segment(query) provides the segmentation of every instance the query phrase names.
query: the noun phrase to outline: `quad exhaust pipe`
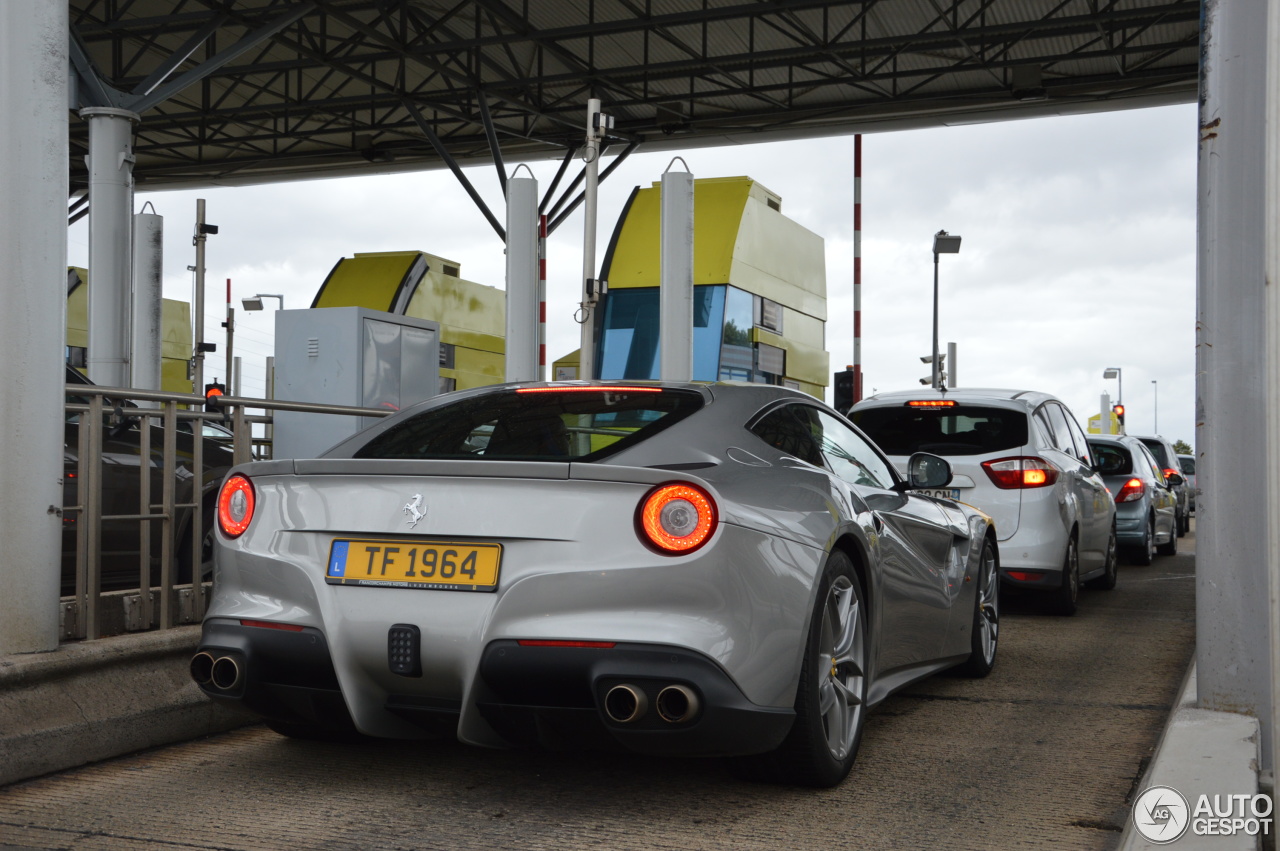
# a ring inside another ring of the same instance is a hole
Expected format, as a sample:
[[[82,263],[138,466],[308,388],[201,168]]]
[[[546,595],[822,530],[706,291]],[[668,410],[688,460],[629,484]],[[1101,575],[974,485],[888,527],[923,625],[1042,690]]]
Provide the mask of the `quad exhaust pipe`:
[[[609,719],[619,724],[629,724],[642,719],[648,712],[649,700],[645,691],[639,687],[631,684],[620,684],[609,689],[605,696],[604,709]],[[690,688],[682,685],[673,684],[660,689],[654,703],[659,718],[670,724],[679,724],[692,720],[700,711],[700,702],[696,693]]]
[[[691,719],[697,715],[700,705],[697,695],[690,689],[682,685],[670,685],[660,691],[655,702],[655,706],[660,718],[669,723],[675,724],[684,722]]]
[[[215,658],[209,651],[201,651],[194,655],[189,666],[190,676],[199,685],[225,691],[233,690],[241,684],[243,677],[243,670],[239,662],[230,655]]]
[[[634,685],[622,684],[613,687],[607,692],[604,703],[605,711],[609,718],[615,722],[621,724],[630,723],[638,720],[646,714],[648,709],[648,699],[644,691]]]

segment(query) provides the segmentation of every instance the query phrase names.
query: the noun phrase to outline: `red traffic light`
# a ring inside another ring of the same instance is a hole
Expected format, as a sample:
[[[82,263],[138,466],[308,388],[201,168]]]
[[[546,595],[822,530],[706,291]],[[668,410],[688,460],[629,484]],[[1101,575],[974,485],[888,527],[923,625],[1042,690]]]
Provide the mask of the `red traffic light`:
[[[1125,406],[1121,404],[1113,405],[1112,411],[1119,423],[1124,424]]]
[[[205,385],[206,410],[212,410],[218,408],[218,397],[225,395],[226,387],[222,384],[215,382]]]

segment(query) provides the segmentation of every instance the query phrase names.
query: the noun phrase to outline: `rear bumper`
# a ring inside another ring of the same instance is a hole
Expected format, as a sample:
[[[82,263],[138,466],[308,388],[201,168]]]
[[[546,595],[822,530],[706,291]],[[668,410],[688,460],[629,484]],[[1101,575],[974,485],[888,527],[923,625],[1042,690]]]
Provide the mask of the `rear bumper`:
[[[720,667],[703,655],[683,648],[623,642],[607,649],[554,646],[522,646],[516,639],[492,641],[483,652],[472,700],[480,715],[507,743],[515,746],[618,748],[651,755],[728,756],[770,751],[779,745],[792,727],[794,710],[753,705]],[[197,654],[234,662],[237,673],[234,683],[196,680],[206,695],[222,703],[238,706],[267,720],[303,724],[334,732],[354,732],[356,728],[343,696],[324,635],[312,627],[293,631],[247,626],[226,618],[206,621]],[[412,681],[406,676],[404,694],[388,693],[381,711],[432,735],[456,735],[463,708],[460,702],[414,697]],[[631,721],[614,721],[604,709],[606,694],[620,684],[632,687],[644,706]],[[672,686],[682,686],[688,710],[685,717],[664,719],[658,710],[661,691]]]

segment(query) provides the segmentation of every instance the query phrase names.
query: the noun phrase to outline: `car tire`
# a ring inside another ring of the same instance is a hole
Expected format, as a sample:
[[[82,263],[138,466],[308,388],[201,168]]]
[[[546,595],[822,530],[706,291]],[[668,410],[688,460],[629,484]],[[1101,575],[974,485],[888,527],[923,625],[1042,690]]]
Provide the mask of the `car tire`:
[[[1178,545],[1177,541],[1181,534],[1181,519],[1175,516],[1175,524],[1171,531],[1170,537],[1168,542],[1156,546],[1157,553],[1162,556],[1173,556],[1177,554],[1178,549]]]
[[[1189,510],[1181,512],[1177,515],[1176,530],[1176,537],[1180,538],[1185,536],[1189,530],[1190,526],[1190,515]]]
[[[998,648],[999,624],[999,592],[1000,586],[998,562],[995,547],[990,539],[984,539],[979,566],[978,587],[975,594],[975,602],[971,638],[971,653],[968,659],[958,667],[957,671],[966,677],[985,678],[993,669]]]
[[[830,554],[822,575],[808,633],[795,704],[796,720],[786,739],[775,751],[746,759],[741,763],[752,780],[816,787],[835,787],[848,775],[858,750],[866,714],[868,645],[867,610],[860,581],[847,554],[837,550]]]
[[[1118,576],[1118,553],[1116,529],[1113,524],[1109,538],[1104,573],[1101,577],[1094,578],[1087,583],[1088,587],[1101,590],[1111,590],[1116,587]]]
[[[1063,616],[1073,616],[1078,609],[1079,581],[1079,569],[1078,546],[1074,531],[1069,538],[1063,563],[1062,582],[1059,588],[1053,594],[1051,605],[1052,610],[1056,613]]]
[[[1134,565],[1147,566],[1153,564],[1155,553],[1155,545],[1154,518],[1148,517],[1147,525],[1142,543],[1134,550],[1131,559]]]

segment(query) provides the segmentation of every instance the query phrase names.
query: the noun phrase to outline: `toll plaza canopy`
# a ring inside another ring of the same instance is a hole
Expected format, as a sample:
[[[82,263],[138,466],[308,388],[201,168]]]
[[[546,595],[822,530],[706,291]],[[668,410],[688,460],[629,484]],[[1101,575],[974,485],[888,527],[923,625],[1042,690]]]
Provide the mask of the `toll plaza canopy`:
[[[137,114],[134,176],[139,188],[257,183],[320,176],[412,170],[446,165],[571,157],[583,142],[588,97],[596,97],[615,122],[609,134],[613,151],[674,149],[1188,102],[1197,96],[1200,0],[595,0],[71,0],[73,107],[116,107]],[[71,113],[71,194],[86,190],[87,124]]]

